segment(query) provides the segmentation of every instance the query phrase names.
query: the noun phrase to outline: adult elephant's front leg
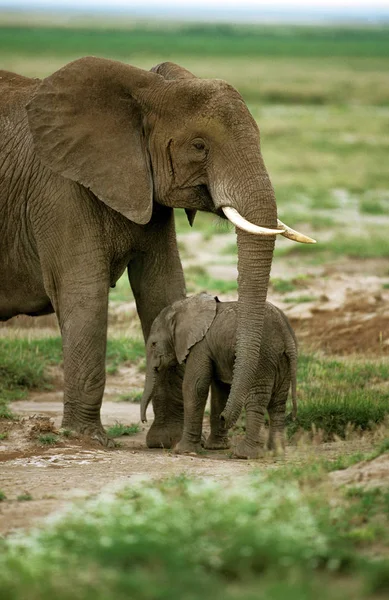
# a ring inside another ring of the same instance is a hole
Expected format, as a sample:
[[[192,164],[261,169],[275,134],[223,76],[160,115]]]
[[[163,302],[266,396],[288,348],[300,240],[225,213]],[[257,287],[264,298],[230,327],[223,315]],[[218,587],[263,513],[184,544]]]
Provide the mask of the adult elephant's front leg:
[[[176,301],[185,298],[186,292],[183,272],[178,252],[175,231],[173,209],[156,205],[152,219],[148,225],[144,226],[143,251],[138,253],[131,261],[128,266],[128,274],[136,302],[138,314],[140,318],[145,341],[148,337],[152,323],[162,309]],[[182,392],[183,368],[179,367],[174,369],[167,369],[159,379],[160,384],[151,399],[155,417],[146,437],[147,446],[151,448],[172,448],[181,438],[183,429],[184,411]]]
[[[109,439],[101,423],[100,413],[105,383],[105,365],[107,329],[108,290],[98,288],[93,294],[85,297],[81,294],[69,295],[61,300],[59,319],[63,342],[64,370],[64,408],[63,427],[88,436],[107,446],[114,446],[113,441]]]

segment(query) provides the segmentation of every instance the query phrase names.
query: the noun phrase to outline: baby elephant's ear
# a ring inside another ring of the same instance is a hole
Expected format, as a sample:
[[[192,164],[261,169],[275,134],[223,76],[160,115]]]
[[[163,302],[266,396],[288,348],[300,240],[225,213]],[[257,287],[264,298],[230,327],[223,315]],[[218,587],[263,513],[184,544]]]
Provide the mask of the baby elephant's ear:
[[[173,317],[172,321],[173,331],[173,337],[176,356],[179,364],[185,360],[191,347],[204,338],[216,315],[216,302],[214,297],[205,293],[201,293],[186,299],[177,302],[172,305],[173,310]]]

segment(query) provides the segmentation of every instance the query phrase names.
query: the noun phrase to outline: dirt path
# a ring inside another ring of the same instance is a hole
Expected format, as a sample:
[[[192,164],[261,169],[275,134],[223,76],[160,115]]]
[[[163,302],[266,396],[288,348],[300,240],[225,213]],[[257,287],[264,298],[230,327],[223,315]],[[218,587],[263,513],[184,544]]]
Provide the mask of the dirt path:
[[[369,447],[368,441],[342,442],[297,448],[290,445],[285,458],[268,458],[258,461],[242,461],[230,459],[229,452],[211,452],[198,456],[177,456],[166,450],[147,449],[145,442],[147,428],[142,426],[142,430],[133,436],[120,438],[120,448],[107,450],[78,439],[63,439],[57,446],[46,447],[37,441],[37,432],[59,427],[62,413],[61,391],[32,394],[29,400],[13,402],[13,409],[22,419],[9,424],[8,438],[0,443],[0,489],[6,494],[6,500],[0,503],[0,534],[6,534],[18,527],[29,528],[35,526],[41,518],[62,507],[68,502],[78,498],[85,498],[101,492],[106,487],[110,488],[132,483],[140,478],[147,479],[180,474],[207,476],[224,480],[241,476],[254,469],[277,468],[287,462],[300,463],[323,456],[333,458],[341,452],[353,452]],[[118,422],[128,425],[139,422],[139,405],[126,402],[115,402],[108,399],[103,403],[102,418],[105,427]],[[108,390],[119,386],[119,377],[108,377]],[[21,501],[19,497],[29,493],[32,499],[28,501]]]

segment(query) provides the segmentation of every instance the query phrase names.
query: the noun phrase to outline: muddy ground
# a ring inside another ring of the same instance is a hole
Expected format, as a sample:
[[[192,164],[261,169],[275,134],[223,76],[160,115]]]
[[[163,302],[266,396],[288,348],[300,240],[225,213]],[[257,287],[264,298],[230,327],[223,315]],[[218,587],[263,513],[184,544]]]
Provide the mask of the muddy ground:
[[[166,450],[147,449],[145,443],[146,427],[142,425],[140,432],[131,437],[120,437],[118,449],[108,450],[82,439],[60,437],[61,441],[54,446],[46,446],[39,442],[39,433],[56,432],[60,426],[62,410],[62,372],[59,366],[52,371],[53,390],[31,393],[26,400],[12,402],[12,409],[21,419],[15,422],[1,421],[1,432],[8,432],[7,439],[0,441],[0,488],[8,498],[0,504],[0,534],[6,534],[18,527],[29,528],[37,524],[38,520],[73,499],[91,496],[106,488],[132,482],[141,478],[155,478],[175,474],[206,475],[222,479],[235,478],[253,469],[274,469],[286,462],[301,463],[324,456],[330,459],[342,454],[368,450],[372,445],[372,439],[367,436],[343,442],[288,446],[285,458],[270,457],[256,461],[231,460],[229,451],[205,453],[199,456],[177,456]],[[289,315],[303,349],[314,349],[328,354],[376,358],[380,360],[389,355],[389,273],[387,260],[343,260],[333,264],[296,266],[289,260],[277,260],[271,275],[276,278],[289,278],[292,271],[296,289],[286,295],[270,288],[269,297]],[[115,376],[108,376],[102,412],[103,425],[139,423],[139,404],[117,401],[130,388],[142,388],[144,375],[130,365],[124,365]],[[58,334],[55,317],[49,316],[36,319],[18,317],[0,327],[0,336],[18,336],[39,337]],[[364,464],[331,476],[332,484],[384,481],[389,485],[389,463],[386,457],[372,463]],[[111,304],[109,335],[140,334],[133,302]],[[202,262],[213,277],[224,280],[236,278],[235,265],[215,261],[215,254],[202,255]],[[234,298],[234,294],[220,295],[221,300]],[[300,302],[301,296],[309,297],[310,301]],[[26,494],[32,498],[27,501],[20,500]],[[189,252],[184,264],[190,266]],[[189,238],[189,249],[196,240]],[[201,239],[196,250],[201,254]]]

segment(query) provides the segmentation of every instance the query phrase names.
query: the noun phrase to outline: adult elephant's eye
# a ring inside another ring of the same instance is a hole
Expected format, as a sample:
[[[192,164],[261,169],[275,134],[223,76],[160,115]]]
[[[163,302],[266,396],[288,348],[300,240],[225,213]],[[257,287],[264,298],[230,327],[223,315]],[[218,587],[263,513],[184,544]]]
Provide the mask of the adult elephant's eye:
[[[200,140],[197,140],[193,142],[193,146],[198,150],[200,150],[200,151],[205,149],[205,144],[204,142]]]

